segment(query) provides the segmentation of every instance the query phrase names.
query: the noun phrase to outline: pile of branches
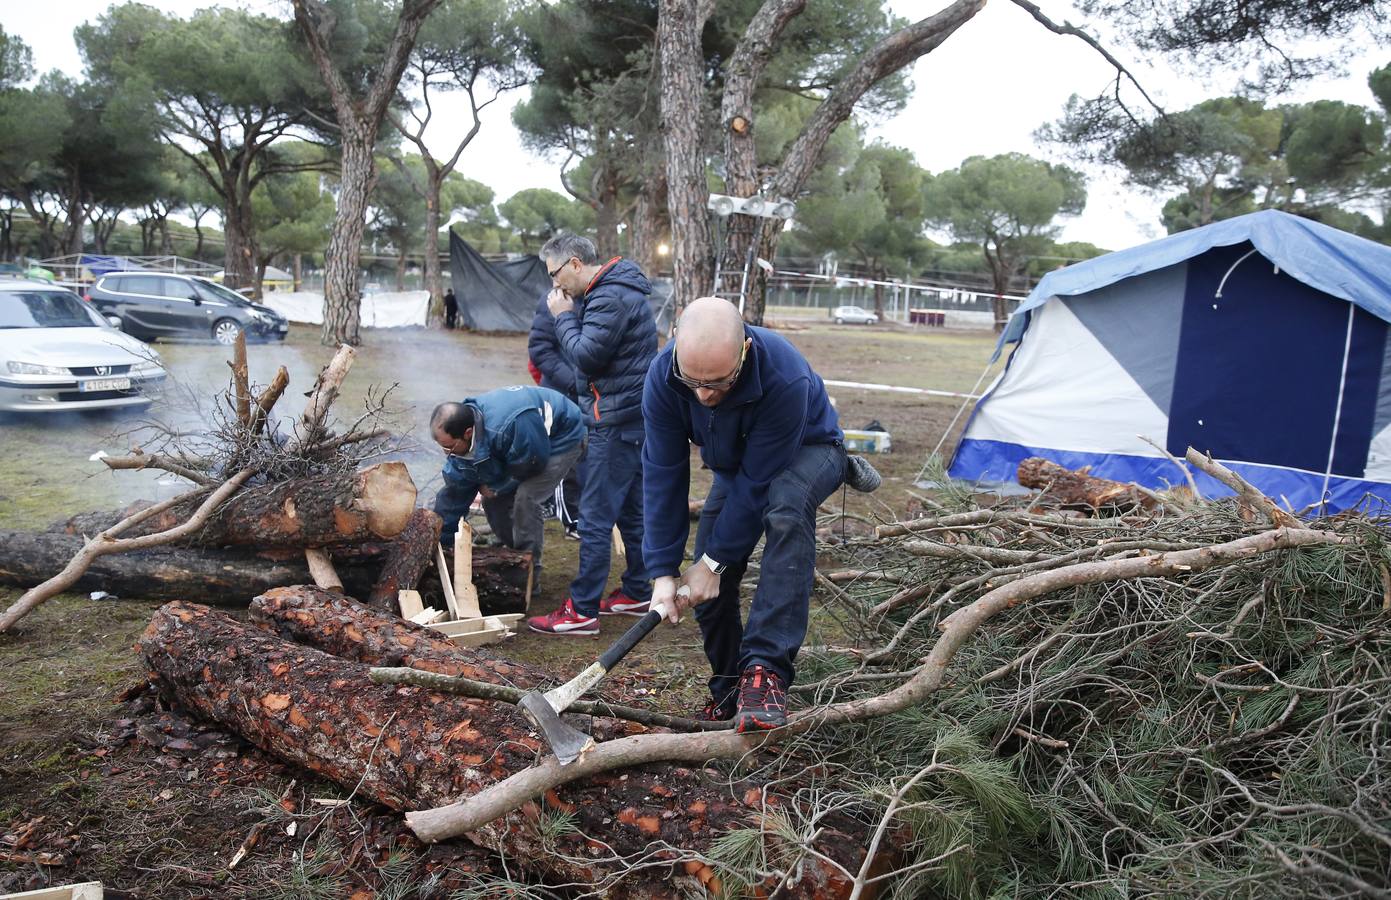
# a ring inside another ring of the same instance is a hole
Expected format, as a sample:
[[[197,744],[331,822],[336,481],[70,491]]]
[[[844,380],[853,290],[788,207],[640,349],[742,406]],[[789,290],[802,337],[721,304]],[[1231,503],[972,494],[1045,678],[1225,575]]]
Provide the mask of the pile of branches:
[[[842,786],[821,796],[820,805],[874,809],[863,821],[874,842],[897,846],[896,896],[1015,896],[1363,897],[1391,895],[1391,582],[1385,517],[1356,514],[1298,519],[1238,483],[1243,498],[1205,503],[1188,491],[1145,495],[1106,516],[1079,513],[1039,497],[982,510],[960,492],[937,515],[881,528],[878,539],[852,542],[838,552],[856,568],[819,577],[828,601],[817,648],[801,657],[796,697],[813,709],[875,704],[921,676],[984,597],[1001,597],[1000,607],[950,654],[945,676],[924,702],[891,713],[797,734],[781,764],[790,771],[806,758],[820,761],[826,783]],[[1308,536],[1300,543],[1273,544],[1279,534]]]
[[[216,527],[232,499],[260,488],[251,520],[279,506],[285,519],[298,526],[293,502],[274,493],[277,486],[312,480],[314,493],[331,506],[341,501],[356,507],[360,464],[389,450],[391,433],[380,425],[386,412],[385,394],[370,393],[361,416],[336,433],[331,426],[330,412],[355,357],[354,348],[344,345],[320,372],[298,417],[277,418],[273,411],[290,383],[287,369],[282,366],[268,385],[258,387],[250,380],[244,335],[235,344],[228,389],[214,398],[211,407],[196,395],[178,386],[171,392],[193,408],[199,429],[180,428],[154,417],[127,434],[135,443],[129,455],[102,459],[110,470],[162,470],[190,483],[190,490],[158,503],[137,505],[84,536],[80,548],[59,573],[32,587],[0,615],[0,632],[7,631],[41,603],[76,585],[99,558],[179,543],[186,546],[215,541],[226,530]],[[403,467],[378,478],[394,490],[398,482],[409,481]],[[387,537],[402,530],[395,524]],[[412,485],[409,506],[415,503]]]

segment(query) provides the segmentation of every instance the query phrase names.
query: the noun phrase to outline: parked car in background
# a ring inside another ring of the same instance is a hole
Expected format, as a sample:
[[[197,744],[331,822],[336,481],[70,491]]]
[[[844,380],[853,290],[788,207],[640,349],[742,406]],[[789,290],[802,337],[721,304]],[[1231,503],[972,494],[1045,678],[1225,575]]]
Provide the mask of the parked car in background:
[[[98,278],[83,297],[121,330],[143,340],[171,337],[210,338],[220,344],[231,345],[243,330],[249,340],[284,340],[288,330],[288,320],[270,308],[254,303],[230,289],[204,278],[178,274],[136,271],[106,273]]]
[[[876,324],[879,320],[878,316],[858,306],[836,306],[832,311],[832,317],[837,324],[851,323],[856,324]]]
[[[149,393],[165,381],[166,373],[157,353],[148,345],[115,329],[91,306],[70,290],[41,282],[0,279],[0,411],[20,412],[77,410],[145,405],[152,401]]]

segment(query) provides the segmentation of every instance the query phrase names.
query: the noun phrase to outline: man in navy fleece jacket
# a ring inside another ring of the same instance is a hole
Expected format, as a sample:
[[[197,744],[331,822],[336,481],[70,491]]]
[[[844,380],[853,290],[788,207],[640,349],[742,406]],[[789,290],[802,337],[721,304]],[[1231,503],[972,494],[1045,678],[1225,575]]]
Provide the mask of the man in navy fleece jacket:
[[[745,325],[736,307],[721,298],[701,298],[689,304],[678,323],[676,335],[649,367],[642,397],[646,436],[643,449],[644,521],[643,557],[654,580],[652,597],[672,609],[694,608],[713,673],[709,683],[712,698],[702,716],[713,721],[734,718],[739,732],[777,727],[785,723],[785,690],[795,677],[794,659],[805,636],[815,560],[815,517],[817,506],[847,479],[847,459],[841,430],[821,379],[788,340],[766,329]],[[688,529],[689,447],[693,442],[715,477],[697,526],[694,563],[681,574]],[[766,537],[760,576],[746,625],[740,622],[739,585],[759,536]],[[851,486],[862,487],[867,465],[857,460]]]

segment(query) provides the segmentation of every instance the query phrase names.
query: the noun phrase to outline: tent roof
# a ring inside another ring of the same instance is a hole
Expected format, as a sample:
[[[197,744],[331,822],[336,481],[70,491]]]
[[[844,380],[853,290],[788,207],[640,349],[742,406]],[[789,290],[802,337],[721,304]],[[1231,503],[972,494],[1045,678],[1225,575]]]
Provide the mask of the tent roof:
[[[1000,343],[1017,341],[1024,331],[1024,314],[1054,297],[1084,294],[1126,279],[1183,262],[1216,247],[1250,242],[1258,252],[1288,275],[1313,288],[1348,301],[1385,321],[1391,321],[1391,247],[1294,215],[1274,210],[1267,210],[1225,220],[1089,260],[1047,274],[1014,313]]]

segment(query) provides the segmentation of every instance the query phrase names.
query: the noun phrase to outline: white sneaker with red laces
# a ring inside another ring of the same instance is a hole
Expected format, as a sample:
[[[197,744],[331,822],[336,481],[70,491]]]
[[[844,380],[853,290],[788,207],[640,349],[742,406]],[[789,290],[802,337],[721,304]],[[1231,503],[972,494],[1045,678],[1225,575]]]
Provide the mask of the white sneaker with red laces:
[[[567,635],[597,635],[600,631],[598,618],[580,614],[575,610],[572,598],[567,598],[564,603],[555,611],[547,615],[528,618],[527,623],[531,630],[544,634]]]

